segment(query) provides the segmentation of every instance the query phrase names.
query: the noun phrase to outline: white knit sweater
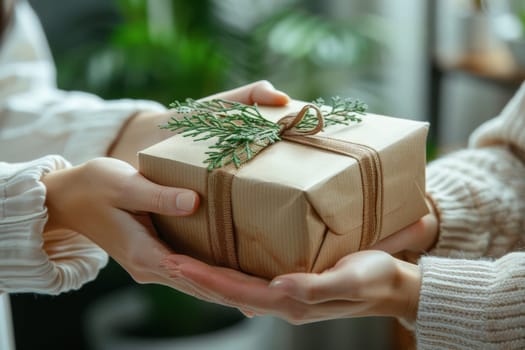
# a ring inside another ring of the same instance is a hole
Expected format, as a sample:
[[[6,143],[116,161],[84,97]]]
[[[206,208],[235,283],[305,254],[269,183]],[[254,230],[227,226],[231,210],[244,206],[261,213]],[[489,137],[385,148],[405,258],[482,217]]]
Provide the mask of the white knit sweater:
[[[26,1],[16,1],[12,25],[5,34],[0,51],[0,349],[7,350],[13,347],[7,295],[3,292],[31,292],[56,294],[77,288],[94,278],[107,261],[107,255],[83,236],[74,232],[58,231],[42,234],[47,218],[45,203],[45,186],[39,181],[44,173],[70,166],[63,156],[75,164],[104,155],[123,124],[132,114],[140,110],[165,110],[162,106],[154,102],[131,100],[105,101],[93,95],[77,92],[65,92],[57,89],[55,81],[55,70],[47,44],[38,20]]]
[[[525,255],[523,251],[525,231],[525,83],[498,117],[486,123],[476,130],[471,137],[469,149],[445,157],[430,164],[427,171],[427,190],[435,202],[440,216],[440,237],[434,249],[419,261],[423,276],[416,327],[418,349],[525,349]]]

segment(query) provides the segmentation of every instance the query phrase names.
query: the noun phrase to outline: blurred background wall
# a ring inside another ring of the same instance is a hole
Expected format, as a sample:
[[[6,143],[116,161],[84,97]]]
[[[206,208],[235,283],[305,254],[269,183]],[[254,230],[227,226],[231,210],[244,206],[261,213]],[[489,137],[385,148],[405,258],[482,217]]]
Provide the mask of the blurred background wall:
[[[187,4],[175,1],[85,1],[44,0],[32,2],[44,25],[59,67],[59,82],[62,87],[89,90],[108,97],[148,97],[165,102],[188,96],[196,97],[263,78],[268,79],[297,98],[310,99],[319,95],[344,94],[365,98],[374,109],[412,118],[424,119],[424,85],[426,62],[425,2],[410,0],[398,3],[385,0],[365,1],[330,0],[321,3],[311,0],[253,1],[231,0],[220,1],[200,0]],[[151,81],[157,84],[153,89]]]
[[[191,1],[173,0],[31,0],[31,4],[42,20],[58,69],[58,83],[61,88],[89,91],[108,99],[125,97],[151,99],[167,104],[176,99],[197,98],[259,79],[268,79],[295,98],[307,100],[335,95],[358,97],[370,105],[370,111],[400,117],[430,121],[429,158],[465,145],[470,132],[483,121],[497,114],[524,78],[524,68],[518,61],[525,56],[522,46],[523,1],[417,0],[195,0]],[[122,318],[133,308],[125,303],[127,297],[107,299],[124,290],[139,290],[157,322],[147,330],[133,331],[154,338],[162,327],[179,330],[189,323],[189,315],[196,315],[194,322],[200,325],[213,316],[175,292],[152,286],[134,286],[131,279],[112,261],[98,279],[78,291],[56,297],[17,295],[12,298],[17,349],[102,349],[103,345],[92,338],[101,336],[96,331],[103,322],[95,312],[101,302],[118,307],[112,313]],[[411,338],[394,320],[379,318],[323,322],[306,326],[294,326],[272,319],[265,328],[268,333],[255,349],[405,349],[410,348]],[[219,318],[234,324],[243,317],[220,312]],[[182,314],[182,321],[172,327],[164,327]]]

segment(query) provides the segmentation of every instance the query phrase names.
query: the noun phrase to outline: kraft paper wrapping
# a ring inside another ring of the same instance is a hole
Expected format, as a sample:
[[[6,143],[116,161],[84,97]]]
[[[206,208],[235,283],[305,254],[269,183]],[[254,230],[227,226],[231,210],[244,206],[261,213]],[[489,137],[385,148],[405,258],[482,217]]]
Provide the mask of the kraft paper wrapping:
[[[210,202],[209,178],[211,174],[203,162],[208,157],[205,153],[215,141],[211,140],[194,142],[192,138],[177,135],[139,152],[140,171],[149,179],[159,184],[193,189],[200,194],[201,204],[196,214],[188,217],[171,217],[154,215],[153,219],[160,236],[178,252],[188,254],[213,264],[225,265],[224,261],[216,261],[213,244],[232,244],[237,266],[230,266],[251,274],[268,278],[291,272],[319,272],[334,265],[341,257],[364,248],[416,221],[428,212],[425,200],[425,158],[427,123],[370,114],[365,114],[361,123],[353,123],[349,126],[332,126],[315,136],[348,141],[369,146],[377,152],[382,172],[381,180],[380,225],[375,237],[362,237],[363,213],[363,194],[360,167],[354,158],[328,151],[287,141],[281,141],[268,147],[236,171],[231,184],[231,214],[233,226],[232,242],[221,242],[219,238],[211,236],[209,210],[221,211],[220,207]],[[289,114],[298,112],[305,103],[294,101],[284,107],[258,107],[262,115],[269,120],[276,121]]]

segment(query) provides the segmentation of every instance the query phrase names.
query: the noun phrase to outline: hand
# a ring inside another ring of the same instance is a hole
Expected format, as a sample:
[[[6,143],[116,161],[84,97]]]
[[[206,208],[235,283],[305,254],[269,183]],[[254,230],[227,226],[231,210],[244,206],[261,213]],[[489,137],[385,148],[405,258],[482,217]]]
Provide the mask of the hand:
[[[430,199],[427,198],[427,202],[430,212],[415,223],[393,234],[378,242],[369,249],[382,250],[399,257],[407,261],[416,262],[422,253],[427,252],[434,247],[439,235],[439,220],[435,208]]]
[[[172,277],[185,280],[197,292],[192,294],[198,297],[213,295],[215,302],[239,308],[248,316],[270,314],[279,316],[293,323],[305,323],[334,318],[357,316],[388,315],[411,321],[416,317],[420,286],[420,275],[418,266],[395,258],[386,253],[402,253],[405,261],[409,253],[418,255],[432,247],[438,236],[438,219],[434,207],[428,202],[431,212],[417,222],[379,242],[371,250],[354,253],[343,258],[332,268],[320,274],[299,273],[279,276],[269,286],[266,280],[247,275],[234,270],[211,266],[186,256],[172,255],[166,259],[166,265],[172,272]]]
[[[266,280],[244,274],[230,269],[211,266],[186,256],[172,255],[166,259],[166,266],[171,269],[173,278],[184,280],[202,295],[213,295],[216,302],[238,308],[247,315],[275,315],[295,324],[300,324],[338,318],[362,316],[392,316],[412,321],[416,317],[421,277],[417,266],[394,258],[385,252],[377,251],[361,251],[342,258],[334,267],[319,274],[309,273],[296,273],[278,276],[269,284]]]
[[[156,126],[164,124],[175,114],[172,110],[162,113],[143,112],[135,115],[129,122],[109,152],[109,156],[126,161],[136,167],[137,165],[137,152],[165,139],[169,137],[173,136],[173,132],[161,129]],[[219,98],[226,99],[247,104],[273,105],[277,106],[286,105],[290,98],[284,93],[274,89],[273,85],[266,81],[260,81],[235,89],[223,92],[210,96],[204,98],[204,100]]]
[[[392,316],[412,321],[416,319],[421,278],[418,266],[399,260],[384,252],[371,250],[363,251],[348,255],[340,260],[335,266],[319,274],[307,273],[297,273],[279,276],[271,282],[270,287],[282,291],[291,298],[302,303],[309,309],[301,321],[309,322],[324,319],[328,319],[361,316]]]
[[[71,230],[82,234],[101,247],[121,265],[139,283],[159,283],[190,292],[183,283],[178,283],[169,277],[167,272],[160,267],[163,259],[173,252],[162,243],[157,237],[149,216],[146,212],[152,212],[168,215],[180,216],[192,214],[198,206],[199,198],[193,191],[160,186],[152,183],[139,174],[131,165],[115,159],[99,158],[76,167],[51,172],[43,177],[42,181],[46,187],[46,204],[48,211],[48,220],[44,233],[44,239],[52,240],[55,231],[61,229]]]

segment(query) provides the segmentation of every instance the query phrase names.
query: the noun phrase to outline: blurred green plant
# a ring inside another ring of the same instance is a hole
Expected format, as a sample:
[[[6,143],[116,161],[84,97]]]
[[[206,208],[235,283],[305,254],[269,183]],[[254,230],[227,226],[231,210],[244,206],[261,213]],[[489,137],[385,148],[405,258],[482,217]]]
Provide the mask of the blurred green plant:
[[[111,45],[92,57],[88,67],[89,73],[88,77],[96,90],[111,98],[113,94],[123,95],[127,97],[153,99],[166,104],[176,96],[194,96],[199,97],[215,91],[222,86],[225,62],[219,50],[202,27],[196,27],[202,30],[192,30],[197,24],[195,20],[200,14],[205,14],[208,1],[192,1],[191,6],[180,6],[166,9],[178,14],[179,8],[184,16],[179,15],[182,20],[174,21],[172,27],[163,28],[155,33],[143,1],[120,0],[121,7],[125,20],[116,29],[111,39]]]
[[[525,5],[523,9],[518,13],[518,16],[520,20],[522,27],[522,33],[525,33]]]
[[[357,80],[355,76],[372,75],[380,57],[384,27],[380,19],[369,15],[351,16],[342,20],[336,20],[326,13],[311,9],[310,1],[291,0],[279,2],[253,1],[248,3],[240,1],[199,0],[188,2],[177,0],[119,0],[116,4],[122,20],[115,25],[107,40],[89,41],[76,49],[57,56],[59,63],[59,83],[61,87],[95,92],[105,98],[118,98],[123,97],[153,99],[164,104],[187,97],[198,98],[215,92],[261,79],[268,79],[295,97],[309,100],[316,97],[341,94],[340,89]]]
[[[209,0],[195,0],[190,3],[179,1],[156,1],[150,6],[148,1],[122,0],[118,1],[122,22],[116,25],[107,42],[94,42],[79,50],[63,57],[59,83],[63,86],[92,91],[106,98],[119,98],[124,97],[150,99],[166,104],[177,98],[192,96],[198,97],[214,92],[222,87],[226,66],[225,60],[219,49],[212,39],[210,21],[206,19],[209,7]],[[153,15],[167,10],[166,23],[159,23]]]
[[[224,27],[221,39],[225,47],[234,48],[235,55],[227,56],[231,67],[230,78],[238,83],[260,79],[268,79],[295,97],[306,100],[310,100],[319,96],[339,95],[357,76],[370,76],[374,75],[384,47],[383,42],[384,22],[376,16],[369,15],[349,16],[342,20],[335,19],[331,14],[307,6],[312,1],[288,1],[270,11],[264,9],[264,1],[249,3],[253,10],[263,14],[250,23],[239,26],[232,17],[222,15]],[[324,6],[328,7],[331,2],[327,2]]]

